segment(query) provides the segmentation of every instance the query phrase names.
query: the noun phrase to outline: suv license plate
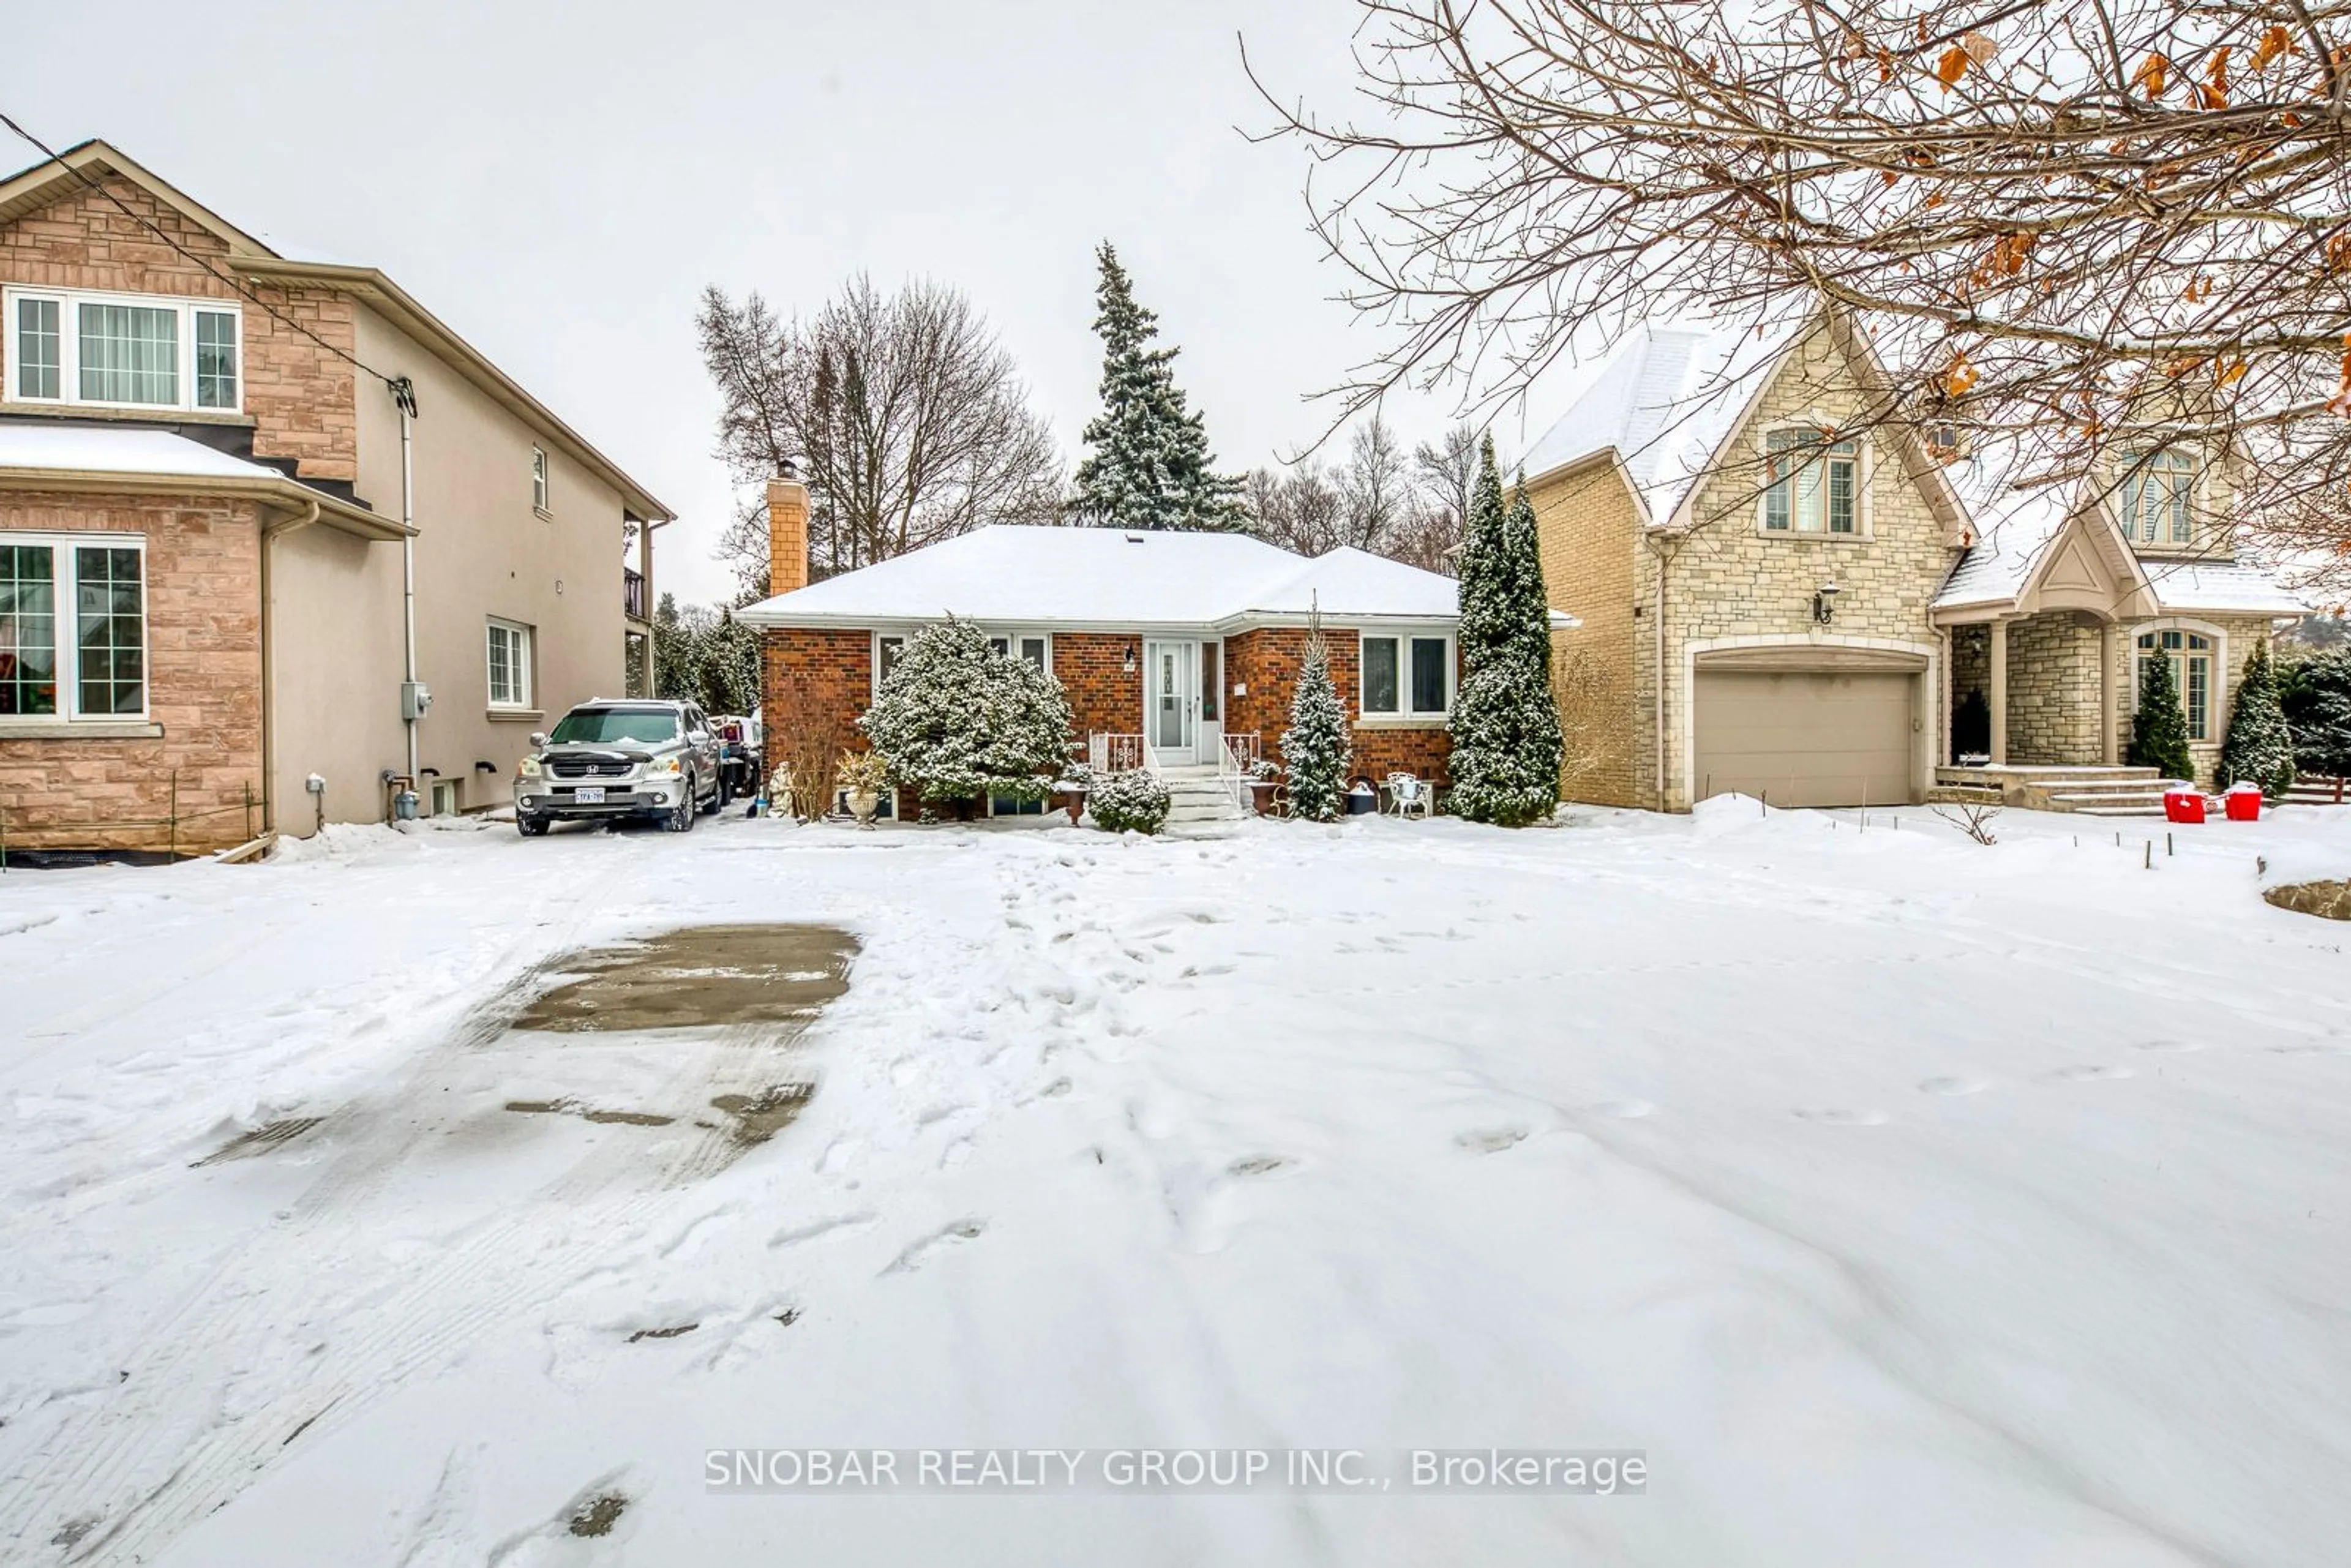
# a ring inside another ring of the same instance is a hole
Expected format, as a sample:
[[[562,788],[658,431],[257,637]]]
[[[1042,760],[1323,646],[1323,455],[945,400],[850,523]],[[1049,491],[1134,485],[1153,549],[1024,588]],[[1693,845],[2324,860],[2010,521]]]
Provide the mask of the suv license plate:
[[[576,802],[583,804],[600,804],[604,802],[605,791],[602,787],[582,787],[576,790],[574,797]]]

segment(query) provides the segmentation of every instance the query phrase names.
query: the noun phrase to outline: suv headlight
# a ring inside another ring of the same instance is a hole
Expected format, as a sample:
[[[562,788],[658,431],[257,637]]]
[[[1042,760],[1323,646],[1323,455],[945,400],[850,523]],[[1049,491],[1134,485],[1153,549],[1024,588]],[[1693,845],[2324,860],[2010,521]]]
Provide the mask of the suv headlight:
[[[542,776],[543,769],[541,760],[536,756],[527,755],[519,760],[517,770],[518,777],[525,779],[537,779]]]
[[[645,767],[644,773],[645,778],[675,778],[682,774],[681,760],[675,756],[653,758]]]

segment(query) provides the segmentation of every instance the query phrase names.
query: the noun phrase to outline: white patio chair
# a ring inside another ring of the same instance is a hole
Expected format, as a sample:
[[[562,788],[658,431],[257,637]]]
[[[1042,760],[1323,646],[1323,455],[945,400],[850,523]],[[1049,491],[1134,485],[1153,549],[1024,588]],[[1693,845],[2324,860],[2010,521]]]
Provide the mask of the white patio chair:
[[[1425,819],[1431,814],[1430,790],[1427,784],[1413,774],[1395,771],[1387,776],[1385,781],[1389,800],[1389,810],[1403,820],[1416,812]]]

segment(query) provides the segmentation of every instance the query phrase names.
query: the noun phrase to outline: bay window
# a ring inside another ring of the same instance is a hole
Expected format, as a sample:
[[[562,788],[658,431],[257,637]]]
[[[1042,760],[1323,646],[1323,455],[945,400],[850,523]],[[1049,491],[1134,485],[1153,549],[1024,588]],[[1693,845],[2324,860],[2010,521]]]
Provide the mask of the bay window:
[[[0,534],[0,734],[15,720],[76,721],[144,718],[147,707],[143,540],[110,536]]]
[[[1365,634],[1362,637],[1359,668],[1363,714],[1368,717],[1442,717],[1449,709],[1452,667],[1450,639],[1442,635]]]
[[[1765,492],[1763,526],[1767,530],[1853,535],[1858,532],[1858,443],[1853,439],[1833,440],[1817,430],[1782,429],[1767,434],[1768,486]]]
[[[188,299],[10,287],[6,292],[5,394],[10,400],[114,407],[237,412],[241,409],[241,313],[236,306]]]

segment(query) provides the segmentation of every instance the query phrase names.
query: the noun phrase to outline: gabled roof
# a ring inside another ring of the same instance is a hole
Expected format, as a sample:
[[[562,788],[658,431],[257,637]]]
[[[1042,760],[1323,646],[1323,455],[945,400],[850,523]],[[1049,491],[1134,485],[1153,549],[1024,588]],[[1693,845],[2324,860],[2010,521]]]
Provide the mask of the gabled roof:
[[[101,140],[92,139],[0,182],[0,225],[38,210],[110,175],[121,178],[217,237],[227,251],[221,263],[232,273],[293,285],[329,287],[357,296],[543,436],[558,450],[620,492],[627,515],[633,519],[672,520],[676,516],[559,417],[375,267],[286,256],[249,233],[242,231]]]
[[[77,425],[49,420],[0,420],[0,488],[173,494],[241,495],[297,514],[315,505],[321,523],[366,538],[395,539],[413,531],[396,520],[299,482],[277,468],[240,458],[167,431],[133,426]]]
[[[1810,321],[1766,329],[1728,328],[1708,323],[1644,323],[1621,342],[1591,383],[1525,455],[1520,465],[1529,484],[1613,449],[1654,523],[1670,521],[1760,394],[1782,352],[1822,316]]]
[[[998,526],[982,528],[737,611],[737,618],[757,626],[861,628],[935,621],[950,614],[1000,627],[1222,630],[1250,623],[1300,623],[1312,609],[1339,625],[1383,622],[1447,622],[1458,616],[1456,580],[1346,547],[1311,559],[1249,537],[1229,533],[1129,532],[1108,528]]]

